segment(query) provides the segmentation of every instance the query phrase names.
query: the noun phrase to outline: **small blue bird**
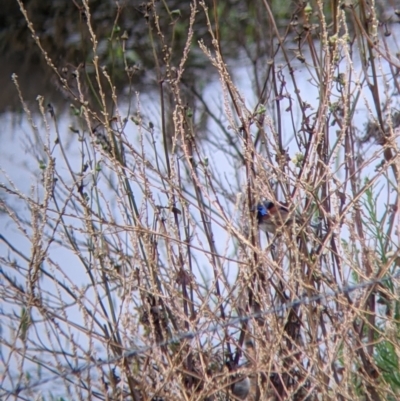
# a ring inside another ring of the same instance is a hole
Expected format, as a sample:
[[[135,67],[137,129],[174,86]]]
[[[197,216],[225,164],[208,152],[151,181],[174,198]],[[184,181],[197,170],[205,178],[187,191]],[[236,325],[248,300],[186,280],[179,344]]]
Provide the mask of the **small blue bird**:
[[[258,204],[256,209],[257,211],[257,220],[259,228],[266,233],[270,233],[275,234],[278,228],[285,225],[291,221],[288,208],[282,205],[276,206],[273,202],[269,201],[264,201]]]

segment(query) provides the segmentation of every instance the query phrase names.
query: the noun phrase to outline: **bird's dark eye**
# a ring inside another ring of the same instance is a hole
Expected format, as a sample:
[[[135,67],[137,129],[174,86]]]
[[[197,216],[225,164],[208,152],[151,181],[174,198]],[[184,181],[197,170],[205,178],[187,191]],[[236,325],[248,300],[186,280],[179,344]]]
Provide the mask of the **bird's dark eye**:
[[[269,210],[273,208],[274,208],[274,203],[270,201],[269,201],[265,203],[266,209]]]

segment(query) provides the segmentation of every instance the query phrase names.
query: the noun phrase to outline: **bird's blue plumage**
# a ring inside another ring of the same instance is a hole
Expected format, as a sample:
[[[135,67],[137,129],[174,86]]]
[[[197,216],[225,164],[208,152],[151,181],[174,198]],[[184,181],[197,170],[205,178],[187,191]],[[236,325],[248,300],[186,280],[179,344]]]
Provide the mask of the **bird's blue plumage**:
[[[257,210],[258,214],[261,214],[259,215],[264,216],[268,214],[268,212],[266,208],[263,204],[258,204],[257,206]]]
[[[287,221],[288,214],[288,210],[285,206],[280,206],[276,207],[274,203],[270,201],[264,201],[257,204],[256,210],[257,212],[257,219],[259,227],[262,231],[273,233],[277,232],[276,231],[276,227]]]

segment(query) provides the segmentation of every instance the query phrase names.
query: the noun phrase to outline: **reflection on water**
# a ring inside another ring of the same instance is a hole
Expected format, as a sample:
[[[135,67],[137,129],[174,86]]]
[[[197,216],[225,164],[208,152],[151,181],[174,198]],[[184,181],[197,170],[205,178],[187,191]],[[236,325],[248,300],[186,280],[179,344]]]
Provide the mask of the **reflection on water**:
[[[54,70],[58,71],[61,78],[69,79],[61,72],[66,68],[70,71],[76,69],[80,70],[82,82],[86,82],[86,93],[93,97],[98,87],[93,65],[93,33],[96,38],[96,55],[100,68],[106,68],[118,95],[122,95],[128,86],[133,86],[133,90],[147,91],[151,88],[158,88],[160,78],[166,79],[166,73],[163,58],[168,57],[171,63],[178,65],[184,49],[189,24],[190,2],[169,1],[167,8],[157,2],[130,3],[126,2],[119,8],[112,2],[90,1],[90,14],[76,2],[63,0],[53,1],[44,5],[42,1],[34,0],[27,2],[26,10],[41,46],[50,58],[52,67],[44,59],[43,52],[39,49],[15,0],[3,0],[0,15],[0,56],[2,60],[0,67],[0,83],[3,95],[0,100],[0,112],[20,110],[20,103],[10,79],[12,74],[17,74],[25,99],[32,103],[39,93],[58,107],[64,104],[57,92],[63,85]],[[201,51],[194,49],[188,54],[183,78],[192,83],[201,73],[203,82],[214,72]],[[153,26],[155,12],[159,17],[160,27],[167,37],[171,35],[174,39],[168,41],[169,52],[166,56],[167,45],[149,33],[149,26]],[[204,16],[199,13],[194,32],[194,43],[201,39],[210,45],[210,39],[205,26]],[[88,29],[86,20],[90,17],[92,33]],[[107,84],[103,88],[109,96],[111,92]],[[107,83],[105,76],[100,72],[100,80]],[[228,56],[231,52],[230,47],[226,47],[225,51]],[[73,87],[73,79],[67,82]],[[179,12],[170,14],[170,10]],[[229,0],[224,7],[229,7]]]

